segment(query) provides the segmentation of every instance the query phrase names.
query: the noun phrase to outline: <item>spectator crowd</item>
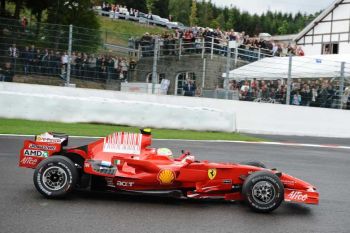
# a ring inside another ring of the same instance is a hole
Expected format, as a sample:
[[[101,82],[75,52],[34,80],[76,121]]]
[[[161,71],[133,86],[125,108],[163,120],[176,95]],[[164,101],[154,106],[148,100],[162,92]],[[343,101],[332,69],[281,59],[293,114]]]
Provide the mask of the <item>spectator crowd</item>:
[[[9,62],[3,63],[7,68],[11,67],[13,73],[17,72],[26,75],[34,74],[39,75],[55,76],[59,75],[64,79],[67,72],[68,64],[68,56],[67,51],[60,51],[46,48],[44,49],[38,48],[34,45],[27,46],[22,49],[17,48],[16,44],[13,44],[5,53]],[[128,72],[131,64],[132,69],[136,62],[125,57],[120,57],[109,54],[98,54],[98,55],[79,52],[72,52],[71,59],[71,76],[73,77],[85,79],[101,79],[99,80],[115,79],[126,80],[128,76]]]
[[[290,104],[293,105],[310,106],[328,108],[339,108],[339,106],[342,102],[343,108],[350,109],[350,101],[349,97],[350,91],[349,87],[344,88],[344,92],[342,97],[340,97],[338,81],[326,79],[308,80],[296,79],[298,80],[293,80],[291,87]],[[243,101],[248,101],[265,102],[286,104],[287,90],[286,85],[280,80],[269,81],[252,79],[254,80],[247,80],[238,82],[234,80],[230,81],[229,86],[229,90],[235,90],[239,92],[239,99]]]
[[[237,32],[232,29],[228,31],[224,31],[219,27],[215,29],[199,27],[198,26],[188,27],[183,26],[176,29],[174,33],[166,32],[160,35],[150,35],[147,33],[141,38],[137,42],[142,46],[144,51],[147,51],[153,48],[153,40],[155,36],[161,38],[161,46],[164,46],[166,55],[176,54],[176,46],[179,46],[179,40],[182,39],[183,52],[196,52],[200,53],[202,45],[202,40],[204,38],[206,50],[210,50],[212,41],[214,44],[214,53],[226,54],[228,41],[236,41],[241,54],[240,58],[244,60],[253,61],[266,56],[285,56],[292,55],[303,56],[304,52],[301,47],[280,42],[277,42],[255,35],[251,37],[244,32]],[[103,12],[115,12],[124,15],[128,15],[138,17],[142,15],[150,16],[153,14],[145,14],[140,12],[136,9],[131,8],[129,9],[125,6],[103,2],[101,6],[100,6]],[[146,56],[151,54],[151,52],[146,52]],[[168,19],[172,19],[170,15]],[[104,16],[109,16],[108,14]]]
[[[304,56],[304,52],[300,46],[282,43],[283,42],[278,43],[273,41],[260,38],[256,36],[252,37],[245,35],[245,32],[225,31],[220,30],[220,28],[213,30],[209,28],[195,27],[187,29],[177,29],[173,32],[164,32],[162,35],[145,33],[140,39],[136,40],[136,49],[140,44],[143,52],[144,50],[143,56],[152,55],[154,44],[154,40],[157,36],[160,40],[161,52],[165,55],[177,55],[179,52],[179,47],[181,46],[182,53],[201,53],[204,44],[205,51],[209,53],[213,47],[213,53],[216,54],[226,55],[227,51],[227,45],[229,41],[235,41],[237,45],[239,59],[250,61],[255,61],[261,58],[269,56],[287,56],[291,55],[296,56]]]

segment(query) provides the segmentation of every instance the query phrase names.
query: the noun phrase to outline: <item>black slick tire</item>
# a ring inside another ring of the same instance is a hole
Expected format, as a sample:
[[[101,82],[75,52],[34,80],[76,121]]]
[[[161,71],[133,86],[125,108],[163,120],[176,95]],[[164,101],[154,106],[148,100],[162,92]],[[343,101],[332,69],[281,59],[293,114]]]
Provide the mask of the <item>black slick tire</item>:
[[[252,166],[263,168],[266,168],[266,165],[263,163],[259,161],[245,161],[243,162],[242,162],[239,164]]]
[[[266,171],[259,171],[252,174],[247,177],[243,184],[242,190],[242,194],[245,201],[253,211],[257,212],[264,213],[270,212],[278,208],[284,199],[284,187],[282,183],[279,178],[274,174],[270,172]]]
[[[37,190],[44,196],[48,198],[62,198],[64,197],[73,190],[77,182],[78,174],[77,170],[73,162],[69,158],[62,156],[54,156],[44,160],[40,162],[35,170],[33,177],[34,184]]]

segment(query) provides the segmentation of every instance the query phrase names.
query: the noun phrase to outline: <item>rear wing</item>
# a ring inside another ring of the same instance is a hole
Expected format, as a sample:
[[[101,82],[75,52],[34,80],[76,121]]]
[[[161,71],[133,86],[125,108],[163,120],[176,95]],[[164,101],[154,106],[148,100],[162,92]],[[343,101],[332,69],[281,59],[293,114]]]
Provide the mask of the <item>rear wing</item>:
[[[68,145],[68,135],[60,133],[47,132],[42,134],[35,136],[34,140],[25,140],[23,147],[20,151],[19,164],[20,167],[32,168],[36,168],[36,167],[41,161],[50,156],[61,151],[63,147]]]

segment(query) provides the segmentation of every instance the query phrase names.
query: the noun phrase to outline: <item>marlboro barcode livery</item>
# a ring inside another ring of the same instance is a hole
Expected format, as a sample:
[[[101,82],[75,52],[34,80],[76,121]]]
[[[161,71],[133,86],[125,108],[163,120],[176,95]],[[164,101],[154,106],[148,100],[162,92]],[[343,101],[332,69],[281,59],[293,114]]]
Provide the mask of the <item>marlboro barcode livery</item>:
[[[142,134],[131,133],[117,132],[119,133],[114,133],[104,138],[103,152],[121,153],[130,154],[140,155],[141,150],[141,146]]]
[[[41,194],[50,198],[59,198],[65,196],[74,189],[100,190],[136,194],[158,195],[182,198],[221,198],[227,200],[245,201],[256,212],[269,212],[274,210],[284,201],[311,204],[319,204],[319,195],[315,187],[306,182],[274,169],[267,169],[262,162],[232,163],[219,163],[197,160],[188,152],[183,152],[179,157],[173,157],[171,150],[164,148],[151,148],[151,129],[144,129],[139,133],[117,132],[84,146],[72,148],[65,148],[68,143],[68,136],[64,134],[52,133],[45,133],[37,136],[34,141],[26,140],[20,153],[19,166],[34,169],[34,185]]]

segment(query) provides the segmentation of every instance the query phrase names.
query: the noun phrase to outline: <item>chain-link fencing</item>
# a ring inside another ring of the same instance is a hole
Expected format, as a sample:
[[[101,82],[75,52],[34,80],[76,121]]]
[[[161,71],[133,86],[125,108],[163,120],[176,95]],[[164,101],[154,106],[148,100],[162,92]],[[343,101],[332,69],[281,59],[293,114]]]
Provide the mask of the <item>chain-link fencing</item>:
[[[25,27],[15,20],[1,19],[0,28],[0,80],[55,85],[61,85],[149,93],[192,96],[260,102],[347,109],[349,108],[350,82],[349,84],[350,64],[349,58],[336,56],[320,57],[276,57],[274,52],[256,47],[249,47],[239,43],[206,36],[194,38],[176,38],[173,34],[157,35],[146,34],[139,38],[114,32],[105,32],[72,26],[32,23]]]

